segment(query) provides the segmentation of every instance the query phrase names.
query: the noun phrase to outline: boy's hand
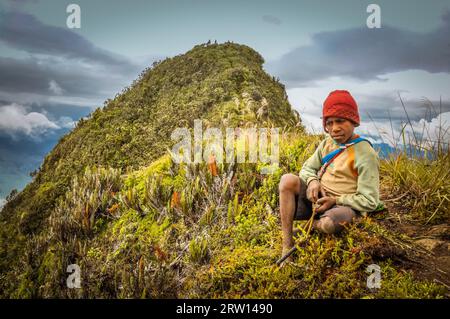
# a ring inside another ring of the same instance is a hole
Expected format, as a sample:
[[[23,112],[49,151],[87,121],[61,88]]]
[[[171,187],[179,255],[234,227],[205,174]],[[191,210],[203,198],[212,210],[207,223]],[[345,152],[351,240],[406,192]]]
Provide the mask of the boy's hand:
[[[326,197],[326,194],[324,189],[320,182],[316,180],[314,180],[310,182],[307,189],[307,199],[313,203],[316,203],[318,199],[319,192],[321,193],[322,197]]]
[[[336,204],[336,200],[335,198],[326,196],[319,199],[318,200],[316,203],[318,206],[316,209],[316,213],[322,213],[334,206]]]

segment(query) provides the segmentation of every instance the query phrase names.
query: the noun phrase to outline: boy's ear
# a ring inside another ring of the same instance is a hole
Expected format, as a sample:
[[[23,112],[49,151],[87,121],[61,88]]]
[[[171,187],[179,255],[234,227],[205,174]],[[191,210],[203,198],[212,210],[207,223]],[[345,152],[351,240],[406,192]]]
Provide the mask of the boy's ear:
[[[325,125],[325,121],[324,121],[323,117],[319,117],[321,118],[324,130],[326,133],[329,133]]]

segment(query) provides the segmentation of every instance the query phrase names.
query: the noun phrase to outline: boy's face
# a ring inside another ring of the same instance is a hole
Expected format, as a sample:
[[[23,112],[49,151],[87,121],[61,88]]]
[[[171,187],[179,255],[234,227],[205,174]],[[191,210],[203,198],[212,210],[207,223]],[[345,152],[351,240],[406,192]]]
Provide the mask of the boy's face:
[[[335,117],[328,117],[325,123],[328,132],[334,140],[338,143],[345,143],[352,137],[354,130],[355,126],[353,122],[349,120],[341,118]]]

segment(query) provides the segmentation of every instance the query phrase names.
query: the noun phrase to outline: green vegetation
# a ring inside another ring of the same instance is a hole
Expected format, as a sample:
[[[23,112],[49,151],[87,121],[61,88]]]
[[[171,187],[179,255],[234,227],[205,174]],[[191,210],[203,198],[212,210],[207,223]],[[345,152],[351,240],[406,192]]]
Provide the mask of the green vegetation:
[[[423,223],[435,224],[441,222],[448,221],[449,217],[450,197],[450,153],[443,154],[433,160],[422,158],[415,158],[411,159],[403,153],[397,156],[392,156],[387,160],[382,162],[381,173],[387,188],[402,199],[403,206],[410,208],[412,213],[408,217]]]
[[[339,235],[312,234],[309,243],[300,247],[294,263],[280,269],[274,265],[281,251],[281,236],[278,206],[278,185],[281,174],[298,171],[324,136],[305,135],[299,117],[290,109],[283,86],[262,71],[262,58],[249,47],[228,43],[219,45],[197,46],[186,54],[162,61],[143,73],[138,81],[85,120],[61,141],[47,157],[32,183],[10,201],[1,213],[0,246],[0,296],[18,298],[48,297],[71,298],[165,298],[169,297],[214,298],[444,298],[447,290],[438,284],[419,279],[400,262],[411,244],[409,239],[386,228],[371,216],[363,218]],[[211,125],[248,126],[252,124],[282,127],[279,168],[272,174],[261,175],[262,164],[217,164],[217,175],[207,163],[191,165],[174,163],[165,150],[170,147],[170,133],[176,127],[192,127],[195,118],[201,118]],[[396,192],[402,192],[419,182],[398,170],[384,173]],[[382,285],[380,289],[368,289],[366,267],[373,263],[382,267]],[[77,263],[81,270],[81,289],[67,289],[67,267]],[[444,209],[434,214],[433,218],[449,218]],[[444,180],[438,186],[449,187]],[[448,188],[440,193],[448,194]]]

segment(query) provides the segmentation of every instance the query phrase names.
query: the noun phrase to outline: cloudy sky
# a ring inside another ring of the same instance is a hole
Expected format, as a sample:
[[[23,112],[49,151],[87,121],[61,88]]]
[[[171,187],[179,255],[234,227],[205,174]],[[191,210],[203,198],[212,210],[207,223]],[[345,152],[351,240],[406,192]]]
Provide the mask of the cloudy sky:
[[[38,167],[46,154],[75,123],[132,82],[142,70],[156,60],[186,52],[197,44],[215,40],[219,42],[231,41],[252,46],[265,58],[265,70],[278,77],[286,86],[291,104],[299,111],[309,132],[321,132],[321,106],[329,92],[336,89],[348,89],[359,104],[362,123],[356,132],[369,136],[375,141],[391,142],[398,137],[405,115],[400,96],[417,131],[425,131],[434,140],[438,127],[450,121],[450,0],[403,0],[375,1],[354,0],[326,1],[264,1],[258,0],[236,1],[192,0],[131,1],[93,0],[0,0],[0,204],[13,188],[22,189],[30,180],[29,173]],[[68,15],[66,8],[73,2],[81,7],[81,29],[68,29],[66,22]],[[369,15],[366,10],[371,2],[381,7],[381,28],[369,29],[365,23]],[[444,138],[450,140],[449,133]]]

